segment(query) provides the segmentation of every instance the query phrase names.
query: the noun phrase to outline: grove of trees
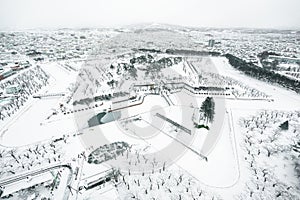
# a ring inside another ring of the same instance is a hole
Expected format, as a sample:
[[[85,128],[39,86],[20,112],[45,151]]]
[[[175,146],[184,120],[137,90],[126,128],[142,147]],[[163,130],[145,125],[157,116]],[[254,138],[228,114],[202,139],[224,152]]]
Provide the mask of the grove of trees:
[[[203,103],[202,103],[200,111],[204,113],[204,116],[206,120],[206,123],[211,122],[213,121],[215,112],[215,103],[212,97],[207,97]]]
[[[298,93],[300,93],[300,83],[298,80],[294,80],[270,70],[263,68],[257,66],[251,63],[247,63],[247,62],[231,54],[225,54],[225,56],[229,61],[230,64],[235,68],[245,73],[245,74],[258,79],[272,83],[275,83],[287,88],[293,90]]]

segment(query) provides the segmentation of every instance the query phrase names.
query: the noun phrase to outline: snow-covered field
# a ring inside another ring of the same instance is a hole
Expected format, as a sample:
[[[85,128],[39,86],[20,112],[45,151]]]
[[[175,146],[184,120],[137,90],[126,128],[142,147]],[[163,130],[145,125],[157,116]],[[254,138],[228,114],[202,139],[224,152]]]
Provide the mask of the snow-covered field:
[[[68,150],[66,154],[76,160],[76,155],[85,150],[87,155],[100,146],[111,143],[123,141],[131,145],[130,151],[106,163],[100,164],[89,164],[85,162],[81,167],[81,178],[83,179],[114,167],[120,170],[122,175],[117,185],[110,183],[105,187],[84,192],[79,195],[79,199],[113,199],[129,199],[134,196],[143,199],[151,199],[154,195],[156,199],[192,199],[197,196],[204,199],[264,199],[263,193],[267,195],[265,199],[272,199],[279,195],[277,199],[299,199],[299,188],[297,188],[297,178],[294,177],[286,148],[296,142],[290,136],[284,138],[284,134],[297,135],[299,128],[300,95],[280,87],[250,78],[233,69],[223,57],[206,58],[205,64],[213,67],[214,73],[223,76],[217,80],[222,80],[230,76],[230,81],[236,84],[240,81],[244,86],[240,87],[241,92],[252,91],[260,96],[266,94],[268,98],[259,99],[243,98],[216,98],[215,121],[209,124],[210,130],[195,128],[194,117],[205,98],[183,91],[167,94],[163,93],[154,95],[143,93],[144,99],[139,101],[133,106],[127,101],[123,104],[116,104],[105,103],[80,112],[65,114],[59,111],[61,104],[65,104],[69,110],[90,107],[94,104],[88,105],[82,104],[77,107],[73,107],[65,102],[65,98],[60,96],[31,99],[23,109],[1,128],[1,137],[0,144],[4,146],[22,146],[64,135],[71,137],[66,144]],[[78,74],[76,70],[68,70],[62,66],[66,63],[45,63],[40,67],[51,76],[49,84],[39,94],[54,94],[61,93],[70,94],[70,84],[75,82]],[[259,146],[259,140],[271,137],[284,120],[290,120],[290,130],[284,133],[280,133],[276,145],[282,145],[282,152],[270,157],[264,149],[269,148],[274,151],[273,147],[263,143]],[[88,127],[87,121],[96,114],[110,109],[121,109],[121,119],[116,121],[92,127]],[[175,65],[171,71],[181,74],[192,73],[191,69],[184,71],[181,65]],[[259,171],[265,168],[277,174],[275,179],[263,174],[258,177]],[[261,119],[268,126],[277,128],[262,128],[256,124],[262,124]],[[246,137],[251,137],[255,139],[252,147]],[[157,113],[168,118],[169,122],[158,116]],[[264,131],[264,138],[260,138],[260,130]],[[80,136],[71,136],[80,132]],[[182,125],[185,129],[173,124]],[[284,163],[276,162],[277,158]],[[53,111],[59,112],[53,116]],[[292,159],[296,160],[296,153]],[[198,80],[191,84],[196,84]]]
[[[76,130],[72,122],[68,121],[58,121],[55,123],[47,123],[46,119],[52,114],[53,110],[58,108],[62,97],[47,97],[39,99],[37,98],[32,98],[24,109],[10,120],[1,130],[6,132],[2,133],[1,144],[7,146],[19,146],[29,144],[43,140],[51,138],[53,136],[59,136],[66,133],[71,132]],[[39,91],[39,94],[48,94],[65,93],[67,92],[67,88],[73,80],[74,82],[75,74],[70,74],[63,69],[57,64],[52,63],[42,65],[42,69],[47,72],[50,76],[50,83],[43,90]]]

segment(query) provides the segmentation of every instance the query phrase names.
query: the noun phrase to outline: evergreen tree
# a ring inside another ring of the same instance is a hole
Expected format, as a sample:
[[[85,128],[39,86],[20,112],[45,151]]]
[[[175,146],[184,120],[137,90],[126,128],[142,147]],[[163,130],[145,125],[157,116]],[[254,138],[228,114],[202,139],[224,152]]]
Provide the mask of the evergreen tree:
[[[211,122],[213,121],[215,112],[214,110],[215,108],[215,103],[212,97],[207,97],[203,103],[202,102],[201,110],[204,114],[205,120],[206,118],[206,123]]]

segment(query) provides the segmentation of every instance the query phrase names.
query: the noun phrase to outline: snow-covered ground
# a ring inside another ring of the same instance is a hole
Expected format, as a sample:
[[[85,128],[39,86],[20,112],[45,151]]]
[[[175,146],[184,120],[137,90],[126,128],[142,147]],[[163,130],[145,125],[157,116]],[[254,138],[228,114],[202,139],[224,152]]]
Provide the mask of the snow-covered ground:
[[[81,167],[81,178],[83,179],[112,167],[119,168],[125,180],[120,177],[120,185],[107,184],[107,187],[92,190],[79,195],[79,199],[92,198],[113,199],[124,198],[139,191],[137,180],[144,184],[140,189],[143,193],[142,197],[150,199],[154,185],[150,186],[147,179],[153,178],[160,183],[155,184],[157,195],[161,197],[167,193],[173,193],[169,199],[178,198],[178,192],[184,193],[189,188],[185,196],[179,198],[190,199],[205,188],[206,198],[239,199],[242,195],[243,199],[251,199],[247,192],[251,193],[253,189],[253,175],[249,170],[249,163],[245,159],[245,135],[254,131],[241,126],[241,119],[247,119],[257,115],[263,110],[282,110],[278,113],[300,110],[300,95],[278,86],[269,84],[249,77],[233,69],[224,57],[212,57],[207,59],[207,64],[212,65],[219,75],[229,77],[271,97],[273,101],[269,99],[233,98],[216,98],[215,122],[209,124],[210,130],[194,128],[193,116],[204,100],[206,96],[197,96],[184,91],[171,94],[145,95],[144,99],[137,102],[135,106],[125,107],[134,104],[128,102],[111,104],[105,103],[98,107],[93,107],[80,112],[65,114],[60,112],[53,116],[53,111],[59,110],[61,104],[65,104],[64,97],[57,96],[38,99],[31,99],[26,106],[3,127],[1,127],[2,136],[0,142],[4,146],[21,146],[26,145],[53,137],[59,137],[70,134],[66,146],[68,157],[76,159],[76,155],[85,150],[87,155],[100,146],[111,143],[123,141],[131,145],[130,151],[114,160],[98,165],[84,163]],[[77,77],[77,71],[64,67],[65,63],[46,63],[41,66],[44,71],[50,74],[50,84],[39,93],[44,94],[69,93],[70,84],[75,82]],[[88,128],[87,122],[93,115],[108,109],[121,109],[121,119],[116,121]],[[181,65],[176,65],[172,71],[179,74],[191,73],[191,68],[184,72]],[[285,175],[283,171],[277,170],[279,181]],[[168,118],[169,122],[158,116],[157,113]],[[170,180],[164,185],[160,179]],[[173,124],[178,124],[186,128],[185,131],[181,128]],[[83,109],[87,105],[80,105],[76,108]],[[77,133],[82,134],[78,137],[70,136]],[[141,175],[145,171],[150,174],[146,176]],[[183,180],[179,181],[180,174],[183,174]],[[174,188],[177,193],[167,191]],[[170,173],[175,176],[168,179]],[[189,186],[192,181],[195,187]],[[266,135],[274,132],[266,131]],[[264,162],[257,162],[260,166]],[[72,109],[69,103],[68,110]],[[207,157],[207,162],[203,157]]]
[[[62,97],[58,96],[59,97],[47,97],[39,99],[37,98],[32,98],[24,108],[5,125],[6,126],[1,127],[1,131],[5,131],[2,135],[0,143],[5,146],[19,146],[34,143],[43,140],[51,138],[53,136],[59,136],[76,130],[72,122],[68,121],[57,121],[57,123],[49,123],[45,122],[47,118],[53,113],[53,110],[58,108]],[[74,81],[76,74],[71,74],[63,69],[56,63],[46,63],[41,66],[44,71],[50,75],[50,82],[43,90],[39,91],[39,94],[48,94],[65,93],[67,92],[67,88],[71,82],[75,82]]]

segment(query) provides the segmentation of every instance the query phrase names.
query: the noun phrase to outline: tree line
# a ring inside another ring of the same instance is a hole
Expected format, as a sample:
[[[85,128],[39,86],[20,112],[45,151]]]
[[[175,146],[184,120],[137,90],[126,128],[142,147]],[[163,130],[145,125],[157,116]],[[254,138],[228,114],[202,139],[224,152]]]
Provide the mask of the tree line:
[[[230,64],[235,68],[245,73],[245,74],[260,80],[266,81],[271,83],[275,83],[292,90],[298,93],[300,93],[300,82],[296,80],[291,79],[285,76],[269,70],[264,68],[261,68],[252,63],[248,63],[245,61],[231,54],[225,54],[225,56],[229,61]]]

